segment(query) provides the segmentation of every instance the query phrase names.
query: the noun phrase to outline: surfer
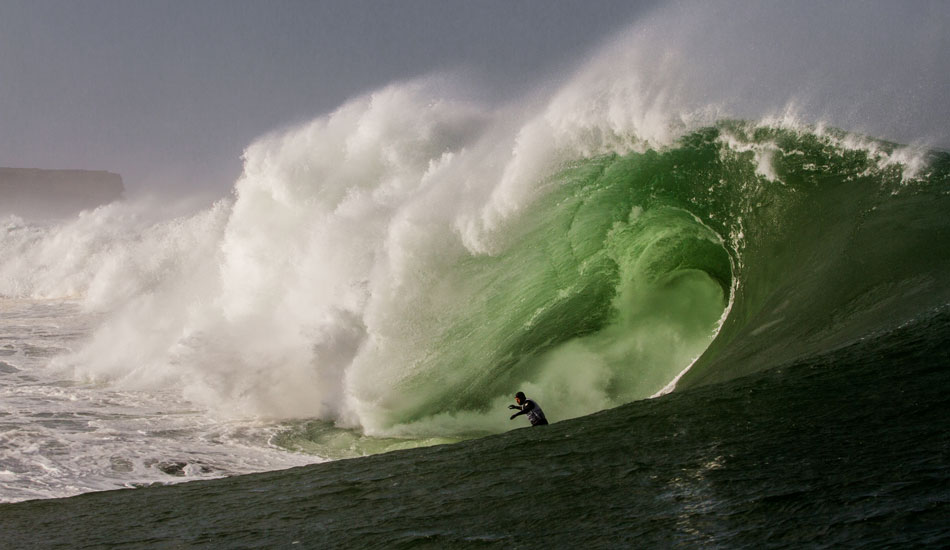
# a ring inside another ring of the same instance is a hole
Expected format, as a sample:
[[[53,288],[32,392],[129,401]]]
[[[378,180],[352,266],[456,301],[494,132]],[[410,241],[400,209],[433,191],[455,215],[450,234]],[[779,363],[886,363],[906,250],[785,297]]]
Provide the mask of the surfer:
[[[509,409],[518,409],[520,410],[509,418],[513,419],[519,415],[526,414],[532,426],[547,425],[548,423],[542,410],[534,401],[526,398],[524,393],[520,391],[515,394],[515,401],[518,405],[509,405]]]

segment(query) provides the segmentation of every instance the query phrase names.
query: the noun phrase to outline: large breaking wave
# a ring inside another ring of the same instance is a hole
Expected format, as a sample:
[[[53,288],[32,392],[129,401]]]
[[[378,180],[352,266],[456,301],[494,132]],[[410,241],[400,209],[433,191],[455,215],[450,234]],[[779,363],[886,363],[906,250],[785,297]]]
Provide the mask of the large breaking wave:
[[[179,387],[186,397],[222,415],[317,419],[372,435],[456,437],[508,428],[503,405],[517,388],[537,397],[556,420],[581,415],[688,384],[730,378],[861,338],[947,301],[947,256],[931,246],[946,236],[948,156],[921,146],[905,147],[828,127],[852,122],[839,108],[841,81],[826,82],[829,66],[817,61],[807,98],[775,90],[783,79],[750,60],[740,45],[775,17],[777,8],[755,9],[736,19],[722,6],[683,12],[665,9],[604,49],[555,91],[500,107],[468,101],[447,78],[426,78],[392,85],[354,99],[312,122],[263,137],[247,148],[235,195],[196,215],[156,222],[134,205],[111,205],[55,227],[36,227],[11,218],[1,235],[0,295],[40,298],[82,297],[87,308],[104,318],[90,343],[54,364],[82,378],[135,388]],[[899,117],[878,116],[870,126],[888,132]],[[710,51],[726,58],[710,66]]]

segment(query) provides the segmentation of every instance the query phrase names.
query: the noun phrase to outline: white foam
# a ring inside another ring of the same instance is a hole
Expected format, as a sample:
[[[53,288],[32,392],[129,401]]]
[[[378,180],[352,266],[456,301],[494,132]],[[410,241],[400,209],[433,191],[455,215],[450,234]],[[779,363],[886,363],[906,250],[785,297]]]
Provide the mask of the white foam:
[[[80,380],[123,390],[169,390],[227,419],[316,417],[367,428],[383,425],[386,403],[410,398],[394,394],[398,381],[414,374],[414,358],[427,352],[411,346],[414,318],[438,314],[423,307],[441,269],[460,258],[501,253],[507,245],[506,225],[552,185],[546,178],[568,161],[587,156],[666,147],[683,133],[726,115],[759,117],[778,106],[777,124],[798,128],[841,102],[840,96],[823,103],[794,83],[811,81],[797,63],[773,63],[801,53],[801,64],[819,73],[838,67],[775,23],[793,19],[785,7],[687,3],[663,7],[605,45],[559,85],[502,108],[474,104],[447,94],[434,77],[396,83],[348,101],[335,111],[300,126],[263,136],[244,151],[245,168],[233,196],[200,213],[159,222],[137,205],[110,205],[56,227],[35,227],[10,218],[0,234],[0,295],[39,298],[82,296],[85,311],[103,316],[89,344],[52,364]],[[771,144],[743,145],[730,142],[730,147],[753,151],[758,175],[775,181]],[[905,179],[921,172],[921,156],[898,150],[878,158],[905,166]],[[833,8],[830,19],[864,16]],[[741,245],[742,229],[729,237]]]
[[[0,331],[4,336],[4,363],[17,367],[0,372],[0,413],[4,427],[0,436],[0,501],[8,502],[34,498],[62,497],[93,490],[103,490],[149,482],[167,483],[301,465],[321,459],[285,452],[272,447],[269,441],[279,426],[259,421],[220,422],[200,408],[183,400],[177,391],[120,391],[100,385],[76,384],[49,367],[50,356],[34,353],[38,348],[66,350],[98,322],[97,314],[83,313],[78,304],[68,302],[0,299]]]

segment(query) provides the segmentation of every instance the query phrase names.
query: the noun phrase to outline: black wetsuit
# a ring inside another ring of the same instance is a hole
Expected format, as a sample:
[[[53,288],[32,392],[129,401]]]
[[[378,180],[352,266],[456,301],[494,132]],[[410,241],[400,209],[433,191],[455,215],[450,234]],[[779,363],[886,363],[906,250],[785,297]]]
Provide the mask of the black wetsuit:
[[[521,406],[520,411],[511,416],[512,419],[517,416],[522,414],[526,414],[532,426],[547,425],[548,423],[542,410],[533,400],[527,399]]]

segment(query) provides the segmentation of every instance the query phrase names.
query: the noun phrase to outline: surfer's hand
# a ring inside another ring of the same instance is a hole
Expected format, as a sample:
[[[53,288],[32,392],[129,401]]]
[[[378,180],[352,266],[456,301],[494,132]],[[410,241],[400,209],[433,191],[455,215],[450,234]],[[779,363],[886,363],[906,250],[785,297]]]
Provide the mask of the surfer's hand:
[[[510,416],[510,420],[514,419],[517,415],[517,414]]]
[[[515,405],[509,405],[508,408],[514,410],[514,409],[518,409],[519,407]]]

